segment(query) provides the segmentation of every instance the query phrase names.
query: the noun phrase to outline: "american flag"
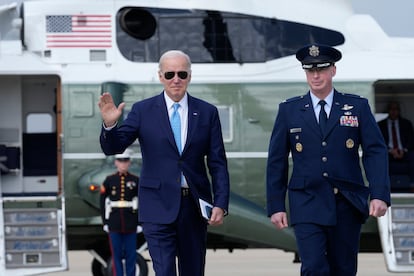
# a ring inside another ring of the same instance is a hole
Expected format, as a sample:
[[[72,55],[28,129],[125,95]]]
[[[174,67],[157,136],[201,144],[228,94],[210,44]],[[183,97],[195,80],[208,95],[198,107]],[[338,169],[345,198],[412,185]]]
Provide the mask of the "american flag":
[[[98,15],[83,14],[79,15],[50,15],[46,16],[46,48],[108,48],[112,47],[112,20],[111,15]]]

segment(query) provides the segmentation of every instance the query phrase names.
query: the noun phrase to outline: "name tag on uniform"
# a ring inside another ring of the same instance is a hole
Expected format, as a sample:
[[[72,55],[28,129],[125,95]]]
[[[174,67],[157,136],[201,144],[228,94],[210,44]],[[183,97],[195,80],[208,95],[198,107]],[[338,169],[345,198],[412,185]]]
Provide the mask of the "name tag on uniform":
[[[344,115],[340,117],[340,126],[357,127],[359,126],[358,119],[358,117],[356,116],[348,116]]]
[[[290,128],[290,133],[298,133],[302,131],[301,128],[292,128],[291,130]]]

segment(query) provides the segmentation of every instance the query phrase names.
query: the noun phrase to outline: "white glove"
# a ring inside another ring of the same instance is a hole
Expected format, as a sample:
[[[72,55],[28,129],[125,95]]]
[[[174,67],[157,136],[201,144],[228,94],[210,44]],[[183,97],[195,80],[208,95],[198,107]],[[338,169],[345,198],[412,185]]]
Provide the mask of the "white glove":
[[[136,231],[136,233],[141,233],[143,230],[141,226],[139,225],[138,224]]]
[[[103,231],[106,231],[104,232],[109,233],[109,228],[107,224],[106,223],[103,227]]]

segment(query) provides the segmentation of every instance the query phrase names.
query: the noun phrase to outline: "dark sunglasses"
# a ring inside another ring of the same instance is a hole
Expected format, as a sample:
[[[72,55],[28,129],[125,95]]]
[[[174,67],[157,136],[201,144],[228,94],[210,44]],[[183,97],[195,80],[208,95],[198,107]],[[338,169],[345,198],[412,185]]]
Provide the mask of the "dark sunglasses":
[[[168,80],[172,80],[170,79],[174,78],[175,74],[177,74],[179,78],[183,80],[187,79],[188,75],[188,72],[184,71],[175,72],[171,71],[169,72],[165,72],[164,74],[164,78]]]

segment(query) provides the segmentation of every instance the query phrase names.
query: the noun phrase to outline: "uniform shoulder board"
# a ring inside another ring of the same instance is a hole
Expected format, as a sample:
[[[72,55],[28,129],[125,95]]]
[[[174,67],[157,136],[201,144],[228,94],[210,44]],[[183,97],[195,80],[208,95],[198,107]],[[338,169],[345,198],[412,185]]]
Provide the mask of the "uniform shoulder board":
[[[356,94],[344,93],[340,93],[344,96],[346,96],[356,98],[363,98],[365,97]]]
[[[284,100],[283,103],[287,103],[299,100],[303,98],[305,96],[303,95],[299,96],[297,96]]]

